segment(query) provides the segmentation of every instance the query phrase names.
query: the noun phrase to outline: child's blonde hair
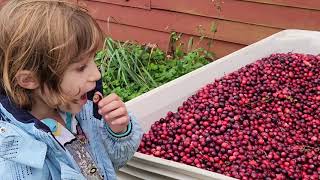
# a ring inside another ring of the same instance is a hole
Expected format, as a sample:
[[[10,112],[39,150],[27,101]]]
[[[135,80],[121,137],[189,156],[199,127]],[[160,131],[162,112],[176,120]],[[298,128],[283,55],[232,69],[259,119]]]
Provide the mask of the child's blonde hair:
[[[69,64],[79,61],[84,55],[93,55],[102,44],[103,40],[103,33],[97,24],[86,10],[70,2],[58,0],[9,0],[0,11],[0,73],[2,78],[1,85],[1,89],[19,106],[25,108],[31,108],[32,102],[30,95],[30,91],[19,86],[15,78],[18,71],[23,70],[29,70],[35,73],[39,81],[41,89],[43,93],[45,84],[52,96],[47,101],[48,105],[55,107],[65,102],[66,98],[62,93],[60,85],[64,73]]]

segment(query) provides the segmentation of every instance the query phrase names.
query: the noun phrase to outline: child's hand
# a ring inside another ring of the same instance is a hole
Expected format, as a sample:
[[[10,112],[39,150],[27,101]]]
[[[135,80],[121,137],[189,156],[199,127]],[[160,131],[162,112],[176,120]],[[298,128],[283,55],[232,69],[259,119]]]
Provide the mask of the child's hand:
[[[101,99],[98,103],[99,109],[98,113],[102,115],[102,116],[113,132],[118,133],[122,133],[126,131],[129,123],[129,116],[125,105],[118,95],[117,95],[113,93]]]

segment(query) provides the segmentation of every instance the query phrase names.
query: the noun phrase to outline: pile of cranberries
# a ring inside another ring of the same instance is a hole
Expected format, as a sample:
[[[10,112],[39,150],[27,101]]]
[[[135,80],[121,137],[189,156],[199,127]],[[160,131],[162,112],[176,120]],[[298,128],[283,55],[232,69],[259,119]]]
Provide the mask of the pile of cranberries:
[[[261,59],[207,85],[190,97],[178,108],[177,112],[168,112],[166,116],[153,124],[149,132],[145,133],[138,152],[179,162],[240,179],[309,179],[320,180],[320,56],[301,54],[289,53],[287,54],[273,54],[266,58]]]

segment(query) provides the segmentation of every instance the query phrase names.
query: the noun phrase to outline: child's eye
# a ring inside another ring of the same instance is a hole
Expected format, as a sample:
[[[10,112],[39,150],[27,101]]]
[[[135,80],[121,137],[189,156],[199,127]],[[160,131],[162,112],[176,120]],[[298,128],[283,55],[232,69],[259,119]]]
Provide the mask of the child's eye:
[[[84,65],[80,66],[77,70],[80,72],[83,72],[87,66],[88,65]]]

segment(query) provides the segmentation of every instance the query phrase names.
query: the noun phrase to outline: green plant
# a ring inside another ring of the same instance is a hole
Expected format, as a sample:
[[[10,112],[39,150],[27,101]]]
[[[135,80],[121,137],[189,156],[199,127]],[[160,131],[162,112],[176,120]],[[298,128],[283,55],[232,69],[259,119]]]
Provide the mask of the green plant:
[[[98,52],[97,59],[103,59],[99,64],[101,70],[103,75],[107,76],[107,80],[115,80],[119,81],[120,85],[124,85],[128,86],[129,82],[133,82],[142,86],[146,86],[149,90],[150,89],[157,86],[156,82],[155,82],[146,69],[145,64],[141,61],[145,59],[139,57],[143,52],[130,44],[129,46],[128,42],[122,43],[114,41],[110,38],[106,38],[105,42],[105,46],[102,51]],[[116,88],[112,84],[111,82],[111,87]],[[117,69],[117,72],[112,70]],[[108,84],[111,81],[107,81]]]
[[[184,53],[182,49],[182,45],[181,42],[178,46],[176,43],[181,39],[182,33],[178,33],[173,31],[172,33],[171,31],[170,38],[170,51],[173,55],[175,57],[181,57]]]
[[[211,23],[209,31],[206,30],[202,25],[198,25],[197,27],[197,31],[200,37],[198,42],[196,46],[195,44],[195,48],[197,48],[199,47],[201,42],[205,39],[208,39],[207,50],[208,51],[210,50],[214,40],[216,34],[218,30],[219,21],[216,19],[211,22]],[[212,0],[213,5],[217,11],[217,16],[218,18],[221,16],[222,10],[222,4],[225,3],[221,0]],[[189,50],[193,47],[193,43],[191,47],[190,45],[190,41],[194,42],[193,41],[193,37],[191,37],[188,44],[188,50]],[[209,33],[206,33],[207,32]]]
[[[194,70],[208,63],[207,59],[211,58],[207,52],[201,48],[185,53],[177,51],[177,55],[173,57],[167,55],[161,50],[155,46],[149,44],[145,46],[134,44],[127,42],[122,43],[111,39],[112,38],[106,38],[105,45],[103,49],[96,54],[96,61],[102,73],[103,83],[103,88],[105,93],[108,94],[112,92],[116,93],[125,101],[132,99],[152,89]]]

